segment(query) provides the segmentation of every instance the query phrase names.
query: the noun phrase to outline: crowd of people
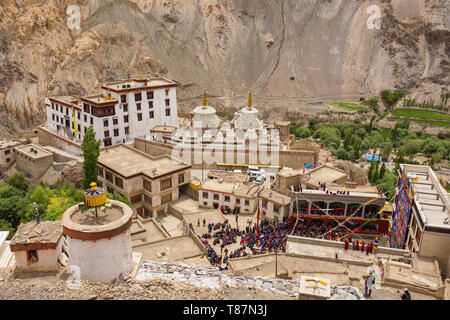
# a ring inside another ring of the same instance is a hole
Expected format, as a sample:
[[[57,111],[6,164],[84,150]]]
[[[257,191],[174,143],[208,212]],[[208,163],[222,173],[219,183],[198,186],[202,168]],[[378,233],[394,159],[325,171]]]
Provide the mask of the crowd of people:
[[[325,239],[346,242],[345,249],[349,249],[349,244],[353,244],[353,250],[362,250],[370,248],[368,252],[372,252],[373,245],[368,243],[362,245],[351,239],[340,240],[345,233],[342,229],[333,230],[333,224],[326,226],[321,220],[313,221],[307,221],[300,219],[291,218],[291,219],[284,218],[282,222],[275,219],[274,221],[264,220],[260,221],[259,226],[259,234],[257,225],[248,220],[245,229],[239,230],[231,225],[227,219],[223,222],[216,223],[210,222],[207,226],[207,232],[203,233],[199,238],[208,250],[207,255],[210,262],[213,265],[226,266],[222,269],[228,269],[228,261],[232,258],[244,257],[250,254],[254,255],[277,252],[279,253],[286,252],[287,235],[299,236],[313,238],[319,238],[326,233]],[[239,243],[239,247],[233,251],[229,251],[228,246]],[[220,248],[220,254],[214,250],[213,246]],[[203,219],[203,226],[206,226],[206,221]],[[196,225],[200,227],[200,219]],[[190,226],[193,229],[192,223]]]

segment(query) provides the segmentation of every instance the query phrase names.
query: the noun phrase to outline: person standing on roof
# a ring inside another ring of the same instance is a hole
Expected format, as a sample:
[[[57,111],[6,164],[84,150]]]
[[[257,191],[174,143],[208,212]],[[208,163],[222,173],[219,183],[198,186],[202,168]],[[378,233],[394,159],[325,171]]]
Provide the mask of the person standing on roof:
[[[373,275],[373,271],[370,271],[368,276],[365,282],[365,297],[370,298],[371,298],[371,295],[373,287],[375,283],[375,276]]]
[[[404,288],[403,291],[404,291],[402,295],[401,294],[401,299],[404,300],[411,300],[411,296],[408,289],[406,288]]]

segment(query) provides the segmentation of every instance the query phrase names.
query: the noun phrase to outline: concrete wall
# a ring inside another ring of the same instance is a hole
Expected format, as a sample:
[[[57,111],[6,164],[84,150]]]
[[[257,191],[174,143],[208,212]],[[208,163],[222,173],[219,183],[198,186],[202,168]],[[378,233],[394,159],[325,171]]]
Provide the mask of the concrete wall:
[[[450,277],[450,234],[445,234],[430,232],[424,232],[422,238],[419,254],[426,257],[436,257],[439,262],[440,268],[442,273],[448,277]]]
[[[95,241],[89,241],[72,238],[67,236],[69,255],[71,264],[80,267],[80,278],[83,280],[90,280],[103,282],[107,282],[118,278],[121,273],[129,273],[132,268],[132,258],[131,235],[130,228],[113,238],[107,239],[103,239]]]
[[[33,263],[27,260],[27,255],[26,251],[17,251],[13,252],[15,257],[16,263],[16,270],[20,272],[33,272],[35,271],[44,272],[56,270],[60,267],[58,260],[59,256],[61,255],[63,242],[63,238],[62,236],[57,245],[56,249],[38,250],[37,249],[38,261]]]
[[[214,208],[214,203],[218,203],[218,210],[223,206],[227,206],[232,209],[236,207],[236,206],[240,206],[240,213],[245,214],[250,214],[255,212],[256,208],[256,197],[252,199],[247,199],[243,197],[236,197],[235,195],[225,194],[218,191],[215,192],[199,189],[199,205],[203,207]],[[230,196],[230,201],[225,202],[225,195]],[[219,199],[214,201],[214,194],[219,195]],[[245,200],[249,200],[249,205],[245,205]],[[237,203],[236,198],[240,199],[240,203]],[[207,193],[208,197],[204,197],[204,193]]]
[[[16,163],[16,169],[20,171],[24,172],[30,175],[33,179],[37,179],[43,175],[49,168],[53,163],[53,154],[40,158],[33,158],[21,152],[15,151]]]
[[[69,140],[56,136],[58,135],[43,127],[38,127],[38,134],[39,144],[46,146],[46,145],[55,147],[74,155],[79,156],[82,154],[81,145],[75,143]]]

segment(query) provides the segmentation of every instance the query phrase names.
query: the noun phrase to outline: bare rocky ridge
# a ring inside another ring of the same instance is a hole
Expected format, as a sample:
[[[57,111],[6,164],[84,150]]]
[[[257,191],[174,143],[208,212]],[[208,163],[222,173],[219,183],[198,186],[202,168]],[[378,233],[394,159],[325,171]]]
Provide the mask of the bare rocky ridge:
[[[0,136],[8,136],[44,121],[44,97],[51,95],[81,95],[95,92],[102,81],[123,78],[128,74],[163,74],[180,82],[179,103],[181,111],[188,111],[199,102],[203,88],[208,89],[211,103],[218,107],[220,115],[230,114],[244,103],[247,89],[254,88],[256,102],[265,117],[277,118],[298,117],[300,112],[315,109],[316,103],[370,96],[385,88],[402,88],[418,99],[433,98],[437,101],[442,89],[449,87],[450,26],[450,3],[445,0],[393,0],[385,1],[301,0],[247,0],[3,0],[0,5]],[[67,26],[66,7],[75,4],[81,6],[81,30],[69,30]],[[381,30],[368,30],[366,23],[371,14],[366,9],[373,4],[379,5],[382,12]],[[306,104],[306,110],[298,107]]]

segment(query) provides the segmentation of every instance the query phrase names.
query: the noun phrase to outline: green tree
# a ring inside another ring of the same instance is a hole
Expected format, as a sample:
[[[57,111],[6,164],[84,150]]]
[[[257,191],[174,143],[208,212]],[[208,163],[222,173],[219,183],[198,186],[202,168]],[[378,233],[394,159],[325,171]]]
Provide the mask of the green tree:
[[[343,144],[345,149],[348,150],[349,150],[350,144],[352,140],[353,134],[353,129],[351,128],[346,128],[344,132],[344,140]]]
[[[314,131],[315,130],[317,125],[320,122],[317,119],[313,118],[314,119],[310,119],[309,122],[309,128]]]
[[[392,147],[393,147],[391,142],[389,140],[384,146],[382,153],[382,161],[384,162],[388,161],[390,155],[392,151]]]
[[[11,186],[19,190],[25,195],[29,188],[29,184],[30,185],[23,175],[20,173],[15,173],[15,174],[5,180],[6,183]]]
[[[304,139],[310,137],[312,133],[312,130],[308,128],[304,128],[300,127],[295,130],[295,134],[297,138],[301,138]]]
[[[82,144],[83,158],[84,156],[83,167],[84,175],[83,188],[86,189],[90,187],[90,183],[93,182],[97,183],[98,172],[97,163],[100,151],[101,140],[96,140],[94,131],[92,126],[90,126],[87,131],[84,137]]]
[[[111,194],[112,193],[107,193],[107,197],[108,199],[120,201],[126,204],[131,208],[132,206],[132,204],[130,200],[127,196],[123,196],[117,193]]]
[[[8,238],[6,239],[10,240],[13,236],[15,232],[15,230],[11,224],[5,220],[0,220],[0,231],[9,231]]]
[[[386,169],[384,161],[383,163],[380,170],[379,175],[379,179],[382,180],[385,174]]]

